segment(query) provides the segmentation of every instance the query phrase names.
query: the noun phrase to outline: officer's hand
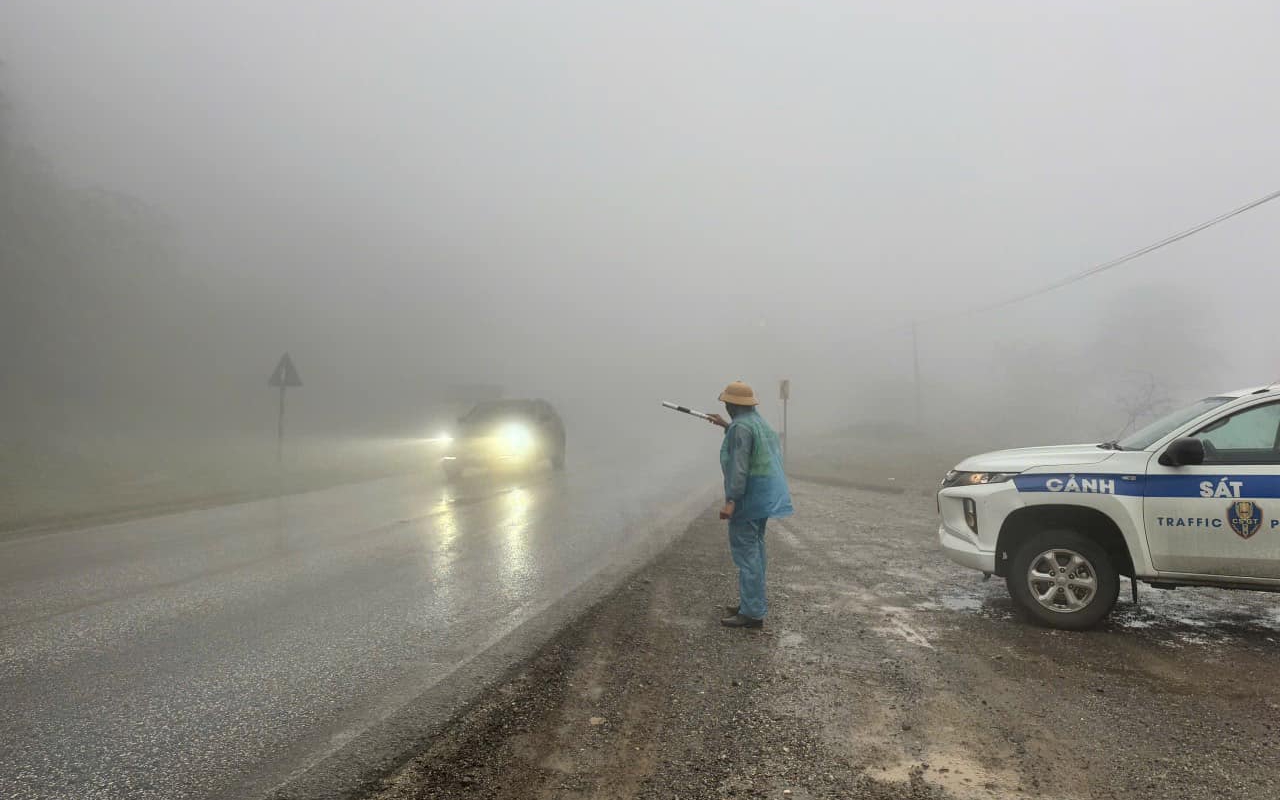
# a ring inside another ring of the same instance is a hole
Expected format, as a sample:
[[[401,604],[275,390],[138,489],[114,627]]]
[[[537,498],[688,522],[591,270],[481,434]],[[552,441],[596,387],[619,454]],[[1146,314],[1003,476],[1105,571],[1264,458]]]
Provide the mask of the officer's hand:
[[[709,414],[709,422],[714,425],[727,429],[729,426],[729,422],[724,419],[718,413]]]
[[[724,506],[719,513],[719,518],[723,520],[727,520],[731,518],[735,509],[735,503],[732,501],[728,501]]]

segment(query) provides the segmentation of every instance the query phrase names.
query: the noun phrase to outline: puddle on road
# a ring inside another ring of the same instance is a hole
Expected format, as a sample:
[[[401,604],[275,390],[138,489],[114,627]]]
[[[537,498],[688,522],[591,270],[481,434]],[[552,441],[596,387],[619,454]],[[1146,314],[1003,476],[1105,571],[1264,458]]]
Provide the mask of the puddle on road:
[[[982,599],[977,597],[953,597],[942,597],[940,601],[943,608],[952,611],[973,611],[981,609],[984,604]]]
[[[1118,620],[1117,623],[1119,627],[1135,629],[1153,628],[1156,624],[1153,620],[1139,619],[1135,619],[1126,620]]]
[[[1280,596],[1253,592],[1189,588],[1166,592],[1142,586],[1139,605],[1135,607],[1129,600],[1129,581],[1124,580],[1121,587],[1120,600],[1104,628],[1148,637],[1162,645],[1172,647],[1206,647],[1233,642],[1249,642],[1269,646],[1280,641]],[[911,605],[912,609],[939,624],[962,617],[974,617],[1018,623],[1019,617],[1001,582],[994,581],[989,584],[938,587],[940,591]]]
[[[1122,600],[1110,617],[1109,624],[1113,628],[1148,637],[1162,645],[1172,647],[1207,647],[1230,643],[1274,644],[1280,636],[1280,603],[1274,595],[1213,589],[1196,589],[1187,587],[1172,591],[1143,590],[1138,607]]]
[[[988,588],[975,587],[972,592],[953,592],[915,603],[911,607],[920,612],[931,612],[948,617],[980,617],[994,619],[1006,619],[1012,617],[1011,610],[1006,607],[1008,602],[1004,592],[994,593]]]

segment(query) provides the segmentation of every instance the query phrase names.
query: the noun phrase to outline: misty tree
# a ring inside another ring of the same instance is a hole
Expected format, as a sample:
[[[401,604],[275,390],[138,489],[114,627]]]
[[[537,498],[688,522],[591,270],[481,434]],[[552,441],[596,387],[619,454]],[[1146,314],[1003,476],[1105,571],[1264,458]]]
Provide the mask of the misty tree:
[[[1034,337],[1027,335],[1004,345],[992,354],[990,361],[997,371],[993,380],[1005,388],[995,396],[1008,399],[996,405],[988,420],[992,435],[1005,437],[1002,441],[1029,441],[1045,443],[1091,436],[1096,422],[1096,411],[1089,400],[1088,359],[1082,352],[1051,330],[1044,330]]]
[[[1125,415],[1125,421],[1114,438],[1119,438],[1135,430],[1143,424],[1168,411],[1172,403],[1173,398],[1166,382],[1148,370],[1131,370],[1121,384],[1117,398],[1117,404]]]
[[[137,200],[105,190],[74,187],[60,177],[34,147],[17,141],[12,122],[14,111],[0,95],[0,265],[6,289],[0,296],[0,332],[7,346],[0,432],[39,437],[42,430],[63,428],[84,409],[92,407],[99,421],[112,412],[120,420],[137,413],[125,393],[103,390],[128,384],[123,379],[142,379],[147,371],[162,372],[183,332],[183,307],[191,308],[197,298],[177,284],[175,240],[163,219]]]
[[[1189,289],[1161,281],[1115,296],[1099,315],[1094,334],[1086,352],[1089,363],[1089,379],[1097,389],[1097,401],[1111,403],[1116,411],[1116,428],[1132,429],[1165,410],[1171,404],[1214,389],[1222,379],[1217,373],[1220,368],[1207,320],[1200,316],[1182,314],[1170,315],[1170,309],[1197,308],[1196,299]]]

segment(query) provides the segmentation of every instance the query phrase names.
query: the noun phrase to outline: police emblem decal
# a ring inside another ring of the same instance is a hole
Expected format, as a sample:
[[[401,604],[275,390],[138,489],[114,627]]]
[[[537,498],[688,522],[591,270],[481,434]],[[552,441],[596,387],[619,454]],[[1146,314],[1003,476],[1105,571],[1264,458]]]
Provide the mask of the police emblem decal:
[[[1263,518],[1262,510],[1258,504],[1252,501],[1235,501],[1229,505],[1227,516],[1228,522],[1232,530],[1244,539],[1249,539],[1261,529]]]

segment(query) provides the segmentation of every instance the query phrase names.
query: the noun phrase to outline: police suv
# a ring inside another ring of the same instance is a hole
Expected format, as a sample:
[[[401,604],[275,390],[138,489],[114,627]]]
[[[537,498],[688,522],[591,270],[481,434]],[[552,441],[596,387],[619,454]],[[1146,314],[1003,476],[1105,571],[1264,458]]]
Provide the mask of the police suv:
[[[1108,615],[1117,599],[1121,574],[1158,588],[1197,586],[1280,591],[1280,388],[1272,386],[1207,397],[1115,442],[1006,450],[968,458],[947,474],[939,490],[940,540],[944,553],[963,566],[1005,578],[1012,599],[1035,620],[1054,627],[1079,630],[1091,627]]]

